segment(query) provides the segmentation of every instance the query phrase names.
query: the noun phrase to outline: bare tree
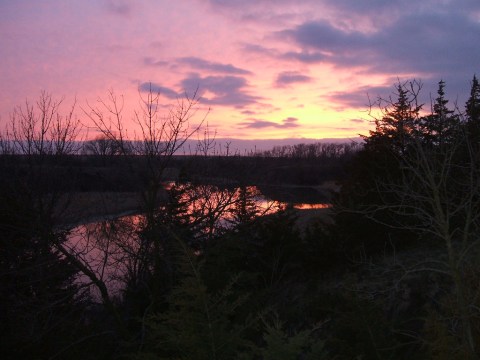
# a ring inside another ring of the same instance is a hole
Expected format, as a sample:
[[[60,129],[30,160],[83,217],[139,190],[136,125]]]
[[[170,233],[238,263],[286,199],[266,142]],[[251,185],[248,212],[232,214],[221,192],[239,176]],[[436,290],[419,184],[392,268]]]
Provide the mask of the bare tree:
[[[132,113],[131,123],[137,126],[137,131],[128,130],[126,124],[123,97],[117,97],[113,91],[109,91],[107,100],[98,99],[96,107],[89,105],[83,112],[100,132],[104,140],[108,140],[129,163],[130,169],[138,175],[141,183],[142,215],[136,234],[131,233],[127,240],[115,240],[115,247],[122,250],[128,257],[122,258],[123,266],[127,269],[124,281],[130,285],[135,284],[147,287],[151,299],[158,299],[161,292],[161,269],[165,268],[165,263],[168,259],[168,229],[159,219],[159,201],[164,193],[163,175],[173,156],[185,143],[188,139],[200,129],[208,112],[198,117],[198,95],[196,90],[191,97],[187,94],[163,111],[164,107],[160,103],[160,95],[151,89],[145,94],[140,93],[139,108]],[[113,303],[104,280],[98,270],[92,271],[86,262],[82,261],[83,272],[99,289],[104,303],[111,308]],[[112,257],[104,262],[118,261],[118,255],[111,253],[104,247],[100,249],[104,257]],[[64,249],[74,256],[82,250],[77,249]],[[148,283],[141,279],[146,279]]]
[[[116,141],[104,136],[99,136],[92,140],[86,141],[83,145],[82,153],[88,155],[92,155],[104,157],[109,157],[122,154],[122,149],[118,145]]]
[[[60,109],[63,99],[59,100],[54,99],[51,95],[43,91],[35,104],[31,104],[27,99],[25,105],[15,107],[8,125],[3,136],[5,140],[9,141],[13,147],[14,153],[25,155],[67,155],[76,153],[78,149],[79,134],[81,129],[80,122],[74,115],[76,101],[65,115],[61,114]]]

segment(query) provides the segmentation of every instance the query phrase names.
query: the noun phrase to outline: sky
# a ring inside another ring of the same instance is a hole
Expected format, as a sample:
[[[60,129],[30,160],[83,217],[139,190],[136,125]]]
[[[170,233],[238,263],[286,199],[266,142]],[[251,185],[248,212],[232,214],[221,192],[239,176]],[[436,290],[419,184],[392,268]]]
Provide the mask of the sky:
[[[368,112],[369,102],[392,93],[397,82],[418,79],[423,83],[422,93],[429,109],[430,97],[435,95],[438,81],[445,80],[447,97],[462,108],[468,95],[473,74],[480,75],[480,2],[476,0],[219,0],[0,0],[0,128],[8,122],[15,107],[24,104],[27,99],[32,103],[45,91],[64,101],[62,111],[67,112],[69,104],[76,100],[76,113],[91,137],[96,134],[84,112],[100,99],[105,101],[110,90],[125,101],[123,118],[127,127],[133,127],[133,112],[148,89],[159,91],[162,111],[186,94],[191,96],[197,88],[200,102],[193,126],[207,114],[208,125],[220,138],[257,139],[310,138],[353,138],[373,128]]]

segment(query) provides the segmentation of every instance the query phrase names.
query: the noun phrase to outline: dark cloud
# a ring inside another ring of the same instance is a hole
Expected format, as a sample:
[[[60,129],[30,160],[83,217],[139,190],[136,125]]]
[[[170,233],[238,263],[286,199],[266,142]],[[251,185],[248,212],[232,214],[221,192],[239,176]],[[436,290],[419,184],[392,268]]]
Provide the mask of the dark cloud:
[[[132,10],[132,8],[131,3],[126,0],[107,0],[106,3],[107,10],[111,13],[117,15],[127,16],[131,14]]]
[[[147,82],[141,83],[138,88],[140,92],[150,92],[159,93],[159,94],[171,99],[177,99],[181,94],[178,93],[166,87],[153,83]]]
[[[389,24],[371,33],[365,33],[358,31],[349,31],[337,27],[325,21],[306,22],[290,30],[284,31],[279,34],[283,38],[287,38],[300,47],[301,52],[282,54],[282,58],[292,58],[307,63],[317,60],[347,67],[356,66],[380,72],[403,73],[414,73],[437,77],[446,74],[454,73],[463,75],[475,72],[480,62],[480,47],[474,45],[480,37],[480,22],[474,20],[465,14],[457,12],[419,12],[403,16],[399,16]],[[476,9],[480,9],[480,2]]]
[[[275,85],[280,87],[282,86],[289,85],[295,83],[304,83],[312,81],[311,77],[307,76],[295,71],[289,71],[285,72],[279,73],[275,81]]]
[[[242,47],[243,51],[253,54],[258,55],[274,58],[278,58],[290,61],[291,60],[295,60],[300,62],[309,64],[318,63],[323,61],[328,60],[327,56],[317,51],[306,50],[298,51],[279,52],[277,49],[264,47],[260,45],[254,44],[244,44]],[[281,32],[281,35],[277,34],[277,36],[283,37],[286,33],[289,37],[291,34],[291,30],[286,32]]]
[[[372,41],[372,48],[378,53],[382,55],[383,60],[397,68],[403,68],[407,70],[428,73],[444,74],[466,70],[472,73],[480,62],[480,48],[474,45],[480,37],[480,23],[473,21],[467,17],[459,14],[433,14],[416,14],[400,19],[382,33],[376,35]],[[376,65],[381,67],[381,62]]]
[[[317,52],[308,52],[304,51],[300,52],[296,52],[290,51],[292,52],[287,52],[279,56],[282,58],[288,60],[295,60],[300,61],[300,62],[309,64],[310,63],[318,63],[323,61],[328,60],[328,57],[321,53]]]
[[[356,0],[335,0],[334,4],[330,6],[336,9],[350,12],[354,12],[356,14],[371,14],[373,11],[377,14],[383,13],[387,11],[392,14],[395,10],[400,9],[406,7],[411,7],[413,5],[410,0],[398,0],[394,1],[376,0],[364,0],[360,1]]]
[[[301,126],[298,123],[298,119],[293,117],[289,117],[285,119],[280,123],[259,119],[247,119],[247,121],[239,123],[240,127],[243,128],[257,129],[270,128],[284,129],[289,128],[295,128]]]
[[[150,57],[146,57],[143,59],[143,63],[148,66],[167,66],[168,64],[168,62],[167,61],[157,60],[153,59],[155,58]]]
[[[347,32],[337,28],[325,21],[319,21],[315,22],[308,22],[301,25],[294,30],[290,32],[293,38],[298,44],[320,50],[326,53],[345,52],[347,46],[351,49],[356,49],[361,48],[368,44],[368,37],[359,32]]]
[[[340,104],[342,108],[343,107],[359,108],[368,109],[371,103],[375,102],[379,97],[386,98],[394,91],[394,87],[390,85],[388,86],[375,86],[355,88],[351,89],[351,91],[340,92],[336,92],[332,93],[327,96],[328,101],[336,104]]]
[[[294,117],[289,117],[283,120],[284,125],[285,124],[290,124],[298,122],[298,119]]]
[[[479,4],[477,0],[455,0],[451,1],[425,0],[414,2],[410,0],[398,0],[394,1],[376,0],[335,0],[334,4],[327,4],[332,8],[342,12],[364,15],[371,17],[373,16],[378,17],[384,15],[388,15],[392,16],[409,14],[421,12],[428,12],[443,11],[450,14],[458,12],[459,13],[470,14],[479,8]]]
[[[248,94],[246,89],[248,84],[245,78],[237,76],[213,76],[201,77],[197,74],[193,74],[181,82],[181,86],[188,93],[192,93],[197,89],[203,94],[211,93],[214,96],[206,95],[201,97],[201,102],[205,104],[214,105],[228,105],[240,108],[247,105],[257,103],[261,98]]]
[[[177,60],[180,62],[186,64],[196,69],[203,70],[207,70],[215,72],[236,75],[248,75],[252,72],[233,66],[232,64],[225,64],[207,61],[203,59],[195,57],[184,57]]]
[[[277,51],[275,49],[269,48],[257,44],[253,44],[247,43],[249,44],[243,44],[242,49],[246,52],[256,54],[271,56],[275,56],[277,55]]]

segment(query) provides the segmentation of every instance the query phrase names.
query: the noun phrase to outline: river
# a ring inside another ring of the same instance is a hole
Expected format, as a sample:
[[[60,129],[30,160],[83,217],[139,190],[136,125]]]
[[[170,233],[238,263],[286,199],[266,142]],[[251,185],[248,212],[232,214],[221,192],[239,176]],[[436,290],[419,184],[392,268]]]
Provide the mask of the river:
[[[145,216],[141,213],[123,216],[99,219],[76,226],[70,230],[66,245],[71,253],[81,260],[97,278],[105,283],[112,296],[121,296],[121,290],[125,288],[125,279],[131,278],[132,274],[139,272],[142,265],[138,259],[146,245],[140,234],[141,229],[145,229],[147,225]],[[297,203],[289,204],[269,199],[264,196],[257,187],[253,186],[242,188],[222,188],[212,185],[166,184],[166,189],[170,196],[170,203],[174,201],[181,210],[177,220],[190,225],[200,241],[208,241],[208,239],[232,228],[242,221],[241,216],[263,216],[274,213],[290,205],[296,209],[324,209],[331,206],[326,203]],[[89,286],[91,280],[85,275],[80,275],[77,280],[78,285]],[[159,205],[158,217],[164,216],[168,212],[169,202]],[[98,300],[99,296],[95,288],[90,285],[90,291],[94,299]]]

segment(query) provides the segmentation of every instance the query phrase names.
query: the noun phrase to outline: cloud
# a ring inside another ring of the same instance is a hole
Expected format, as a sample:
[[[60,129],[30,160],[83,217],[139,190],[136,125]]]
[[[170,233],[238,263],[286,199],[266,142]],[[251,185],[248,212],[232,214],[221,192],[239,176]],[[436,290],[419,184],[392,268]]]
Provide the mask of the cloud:
[[[290,51],[280,55],[280,57],[286,60],[295,60],[300,61],[300,62],[309,64],[312,63],[318,63],[329,59],[322,53],[316,52],[309,52],[305,51],[299,52]]]
[[[273,48],[269,48],[256,44],[251,43],[247,43],[242,45],[242,50],[246,52],[259,55],[272,56],[278,56],[278,51]]]
[[[214,62],[207,61],[203,59],[196,57],[184,57],[177,60],[182,63],[190,66],[196,69],[203,70],[207,70],[215,72],[236,75],[248,75],[252,72],[233,66],[232,64],[225,64]]]
[[[390,84],[389,86],[366,86],[354,88],[349,91],[334,92],[329,94],[326,98],[329,102],[336,104],[340,104],[341,108],[359,108],[368,109],[370,102],[374,102],[378,97],[387,98],[391,94],[394,89]]]
[[[478,69],[480,61],[480,48],[475,45],[480,37],[480,2],[476,0],[423,0],[419,2],[408,0],[389,1],[381,0],[304,0],[300,2],[296,0],[208,0],[213,9],[242,22],[248,15],[249,21],[254,21],[259,28],[276,30],[265,36],[266,42],[260,46],[251,44],[244,47],[244,51],[287,61],[297,61],[308,65],[320,63],[324,63],[346,68],[362,68],[365,72],[400,75],[405,74],[420,74],[425,77],[436,78],[454,72],[457,77],[469,76]],[[269,17],[280,20],[273,23],[266,21]],[[285,45],[289,43],[295,47],[289,49]],[[278,40],[277,44],[271,42],[272,38]],[[282,20],[288,13],[290,16]]]
[[[115,15],[128,16],[132,13],[132,7],[130,2],[126,0],[107,0],[106,3],[107,10],[111,13]]]
[[[298,123],[298,119],[293,117],[287,117],[289,118],[283,119],[281,123],[259,119],[248,119],[244,122],[240,122],[239,124],[241,128],[258,129],[271,128],[282,129],[291,128],[295,128],[301,126]]]
[[[260,45],[254,44],[245,44],[242,46],[242,50],[248,53],[259,55],[267,57],[291,61],[291,60],[298,61],[302,63],[311,64],[318,63],[327,60],[327,56],[317,51],[306,50],[281,52],[274,48],[270,48],[264,47]],[[276,37],[283,37],[285,33],[281,32],[282,35],[276,34]],[[290,34],[287,32],[288,36]]]
[[[311,77],[307,76],[295,71],[289,71],[285,72],[279,73],[275,81],[275,85],[279,87],[292,84],[295,83],[304,83],[309,82],[313,79]]]
[[[316,49],[325,52],[326,54],[339,51],[344,52],[348,49],[358,49],[363,47],[368,44],[368,37],[359,32],[347,32],[335,27],[327,21],[315,21],[313,22],[307,22],[298,26],[292,31],[287,31],[286,34],[290,34],[294,40],[298,44]]]
[[[147,82],[143,82],[145,83],[140,84],[138,88],[141,92],[150,92],[158,93],[170,99],[177,99],[181,94],[178,93],[173,90],[154,83]]]
[[[181,86],[187,93],[191,93],[197,89],[203,94],[200,100],[203,104],[234,106],[240,108],[247,105],[254,104],[262,99],[259,97],[248,94],[246,88],[248,84],[245,78],[237,76],[225,75],[227,76],[210,76],[202,77],[197,74],[192,74],[187,78],[181,81]]]
[[[167,61],[157,60],[151,57],[146,57],[143,59],[143,63],[148,66],[167,66],[169,63]]]
[[[387,72],[399,74],[414,73],[437,77],[452,73],[463,76],[476,70],[480,61],[480,48],[475,45],[480,37],[480,22],[463,13],[440,11],[427,11],[395,16],[390,23],[368,33],[353,29],[345,30],[325,20],[305,22],[293,28],[279,32],[277,36],[288,40],[300,50],[285,53],[280,57],[284,59],[289,58],[306,63],[321,61],[341,67],[361,67],[376,72]],[[344,6],[350,2],[343,0]],[[476,7],[480,10],[480,5]]]
[[[410,0],[398,0],[394,1],[376,0],[364,0],[360,1],[356,0],[335,0],[334,4],[330,6],[334,7],[333,8],[341,11],[364,15],[365,14],[370,15],[373,13],[378,14],[382,14],[386,12],[393,14],[405,7],[411,7],[413,5]],[[429,0],[421,0],[426,2]]]

